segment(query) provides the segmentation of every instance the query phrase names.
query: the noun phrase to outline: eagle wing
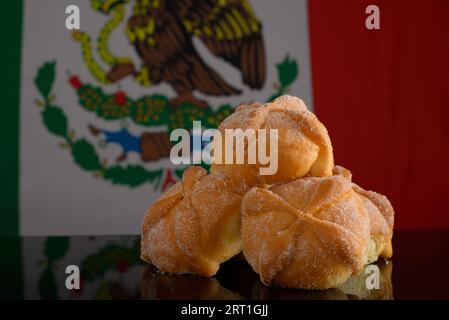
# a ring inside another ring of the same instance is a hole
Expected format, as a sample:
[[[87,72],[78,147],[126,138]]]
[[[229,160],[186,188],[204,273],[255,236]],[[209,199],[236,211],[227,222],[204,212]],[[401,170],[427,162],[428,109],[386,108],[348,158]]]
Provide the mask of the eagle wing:
[[[194,48],[191,42],[191,36],[185,31],[181,21],[176,16],[170,8],[165,7],[156,9],[143,6],[137,8],[134,15],[129,19],[126,31],[129,39],[134,45],[138,54],[142,59],[144,63],[151,67],[150,76],[158,79],[170,83],[178,93],[189,91],[197,89],[205,94],[216,95],[228,95],[241,93],[240,91],[227,83],[215,71],[205,64]],[[152,78],[150,81],[155,82]]]
[[[243,82],[252,88],[260,88],[264,85],[266,71],[265,68],[265,52],[264,43],[262,35],[262,26],[255,15],[249,3],[245,0],[178,0],[170,2],[174,9],[173,11],[181,20],[186,32],[192,35],[199,37],[212,53],[216,56],[222,58],[236,67],[240,70],[242,74]]]

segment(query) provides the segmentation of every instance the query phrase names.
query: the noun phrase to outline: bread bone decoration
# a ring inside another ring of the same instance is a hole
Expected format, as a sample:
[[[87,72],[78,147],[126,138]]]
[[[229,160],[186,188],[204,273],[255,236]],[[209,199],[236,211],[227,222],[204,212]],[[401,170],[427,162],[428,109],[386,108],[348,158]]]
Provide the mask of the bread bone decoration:
[[[274,186],[269,189],[255,187],[244,196],[242,204],[242,244],[244,255],[251,266],[260,276],[262,282],[267,285],[277,284],[282,287],[309,289],[326,289],[336,287],[348,279],[351,275],[360,273],[365,265],[368,248],[370,226],[368,216],[361,199],[353,190],[350,181],[340,176],[322,178],[308,177],[299,179]]]
[[[209,175],[202,167],[190,167],[184,173],[182,182],[178,182],[166,193],[149,207],[146,213],[142,228],[141,251],[141,259],[153,264],[162,271],[173,273],[193,273],[204,276],[212,276],[217,272],[220,263],[225,261],[237,254],[241,251],[240,226],[240,211],[242,194],[235,192],[236,188],[230,179],[220,174]]]
[[[394,219],[394,211],[392,205],[386,197],[378,193],[371,191],[367,191],[356,184],[352,183],[353,189],[361,198],[370,220],[370,233],[371,237],[367,259],[367,264],[376,261],[379,257],[384,258],[388,258],[392,257],[393,251],[392,246],[392,242]],[[334,175],[339,175],[344,177],[350,181],[352,181],[352,175],[349,170],[341,166],[335,166],[333,170]]]
[[[307,174],[314,176],[332,176],[333,162],[333,156],[331,142],[326,129],[313,113],[308,111],[303,101],[296,97],[288,96],[281,96],[270,103],[264,104],[257,103],[239,106],[234,113],[223,120],[218,129],[224,138],[226,129],[251,129],[255,130],[260,129],[278,129],[278,169],[274,175],[261,175],[259,170],[261,166],[259,162],[249,165],[247,160],[244,164],[224,164],[226,156],[225,145],[222,141],[222,151],[217,157],[214,153],[214,162],[220,161],[220,164],[212,163],[212,172],[221,172],[237,181],[250,187],[267,185],[286,181],[301,177]],[[266,145],[270,146],[270,137],[267,133]],[[232,152],[235,154],[236,143]],[[245,143],[246,154],[248,150]],[[245,154],[245,159],[249,158]]]

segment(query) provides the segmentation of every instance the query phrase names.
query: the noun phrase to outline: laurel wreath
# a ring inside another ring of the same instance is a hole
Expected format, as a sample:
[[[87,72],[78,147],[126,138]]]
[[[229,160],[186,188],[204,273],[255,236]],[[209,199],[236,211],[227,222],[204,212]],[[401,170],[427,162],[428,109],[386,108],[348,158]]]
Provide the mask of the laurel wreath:
[[[115,270],[120,273],[124,273],[131,267],[143,264],[139,257],[140,249],[140,238],[136,237],[131,246],[127,245],[111,243],[102,247],[96,252],[85,257],[80,264],[81,273],[80,285],[82,290],[86,282],[92,282],[103,278],[108,271]],[[51,300],[60,298],[55,271],[58,267],[57,263],[66,255],[70,247],[70,237],[48,237],[45,242],[43,253],[45,260],[40,262],[44,267],[40,275],[38,283],[38,291],[42,299]],[[106,282],[99,285],[100,291],[105,289],[110,282]],[[74,291],[74,295],[82,292]]]
[[[105,93],[102,88],[93,86],[89,84],[81,84],[79,78],[76,80],[80,85],[76,89],[79,99],[79,105],[89,112],[94,112],[97,116],[105,120],[109,120],[130,119],[135,123],[142,126],[157,126],[166,125],[169,132],[177,128],[186,128],[192,125],[192,120],[200,121],[208,128],[217,128],[221,121],[233,112],[233,108],[227,104],[220,106],[217,111],[213,111],[210,107],[205,108],[196,106],[191,103],[184,103],[174,109],[169,105],[169,101],[167,97],[159,94],[155,94],[141,97],[137,99],[128,98],[123,91],[119,91],[112,94]]]
[[[81,263],[81,273],[84,281],[92,282],[104,276],[107,271],[115,269],[118,272],[123,273],[127,271],[129,267],[139,265],[143,263],[140,259],[140,238],[137,237],[131,246],[129,247],[123,245],[113,244],[108,244],[100,249],[94,254],[87,256]]]
[[[140,237],[135,237],[134,241],[129,245],[110,243],[112,244],[107,244],[94,253],[87,256],[81,261],[81,280],[80,289],[83,290],[84,283],[88,282],[92,282],[103,279],[107,272],[114,270],[120,274],[126,273],[128,269],[134,266],[140,266],[144,264],[140,257]],[[113,293],[117,288],[129,295],[132,294],[126,290],[120,282],[106,280],[99,283],[95,297],[100,299],[104,298],[109,299],[113,298]]]
[[[133,188],[146,183],[152,184],[154,189],[159,188],[164,174],[164,169],[149,170],[139,165],[109,165],[106,160],[101,160],[93,145],[85,138],[77,138],[74,130],[70,129],[68,119],[62,108],[55,103],[56,97],[51,93],[56,77],[56,61],[45,62],[39,69],[34,81],[42,100],[36,100],[36,105],[40,107],[43,123],[50,133],[62,139],[59,146],[70,151],[74,161],[80,168],[114,184],[126,186]],[[168,126],[169,131],[180,127],[185,128],[190,126],[193,120],[202,120],[210,128],[216,127],[227,116],[232,113],[233,108],[229,105],[220,106],[215,112],[210,108],[201,108],[188,103],[184,104],[177,108],[169,108],[168,103],[168,98],[162,95],[156,94],[134,99],[121,95],[120,99],[117,99],[117,93],[107,94],[101,88],[86,84],[82,84],[79,80],[72,77],[69,82],[76,88],[80,104],[86,110],[95,112],[97,116],[105,120],[130,119],[138,125],[151,126],[164,124]],[[274,85],[276,91],[266,100],[269,101],[287,92],[289,87],[295,80],[298,74],[298,67],[296,61],[289,59],[288,54],[281,63],[277,64],[278,78],[278,83]],[[180,179],[185,168],[174,170],[175,176]]]

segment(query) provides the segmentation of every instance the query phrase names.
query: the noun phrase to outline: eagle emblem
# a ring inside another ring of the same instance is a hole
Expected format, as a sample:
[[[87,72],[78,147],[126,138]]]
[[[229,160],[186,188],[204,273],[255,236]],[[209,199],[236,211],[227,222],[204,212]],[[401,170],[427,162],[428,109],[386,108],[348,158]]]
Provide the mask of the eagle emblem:
[[[73,36],[81,42],[83,47],[84,60],[97,79],[103,82],[114,83],[128,76],[132,76],[140,85],[147,86],[162,83],[168,83],[178,95],[169,101],[171,106],[178,106],[185,102],[190,102],[198,106],[206,107],[207,103],[193,96],[194,90],[210,96],[225,96],[241,94],[240,90],[226,81],[220,74],[205,62],[193,44],[193,38],[198,38],[213,55],[229,63],[240,71],[243,83],[252,89],[261,89],[265,80],[265,51],[262,33],[262,25],[255,15],[251,6],[246,0],[135,0],[131,15],[126,24],[125,31],[128,40],[142,61],[137,66],[128,58],[116,58],[110,53],[107,40],[114,28],[120,24],[124,18],[124,7],[129,0],[92,0],[92,7],[99,12],[113,17],[105,26],[98,40],[97,47],[101,58],[110,65],[110,71],[102,72],[94,61],[93,56],[90,52],[90,40],[87,35],[77,32]]]

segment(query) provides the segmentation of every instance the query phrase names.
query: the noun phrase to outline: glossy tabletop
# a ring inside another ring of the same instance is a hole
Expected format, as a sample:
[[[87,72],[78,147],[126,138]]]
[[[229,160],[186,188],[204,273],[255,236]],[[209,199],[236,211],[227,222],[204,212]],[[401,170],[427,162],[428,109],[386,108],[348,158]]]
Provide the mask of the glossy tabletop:
[[[172,275],[162,273],[152,266],[144,263],[139,259],[139,236],[105,236],[43,237],[1,238],[2,253],[0,270],[1,286],[0,293],[2,298],[37,299],[422,299],[449,299],[449,230],[438,231],[396,231],[394,237],[394,259],[375,263],[380,268],[379,289],[367,289],[366,282],[371,272],[363,272],[338,288],[322,291],[295,290],[264,286],[257,275],[245,261],[241,255],[223,264],[215,277],[207,279],[189,275]],[[66,285],[66,267],[74,264],[80,269],[81,290],[67,290]]]

